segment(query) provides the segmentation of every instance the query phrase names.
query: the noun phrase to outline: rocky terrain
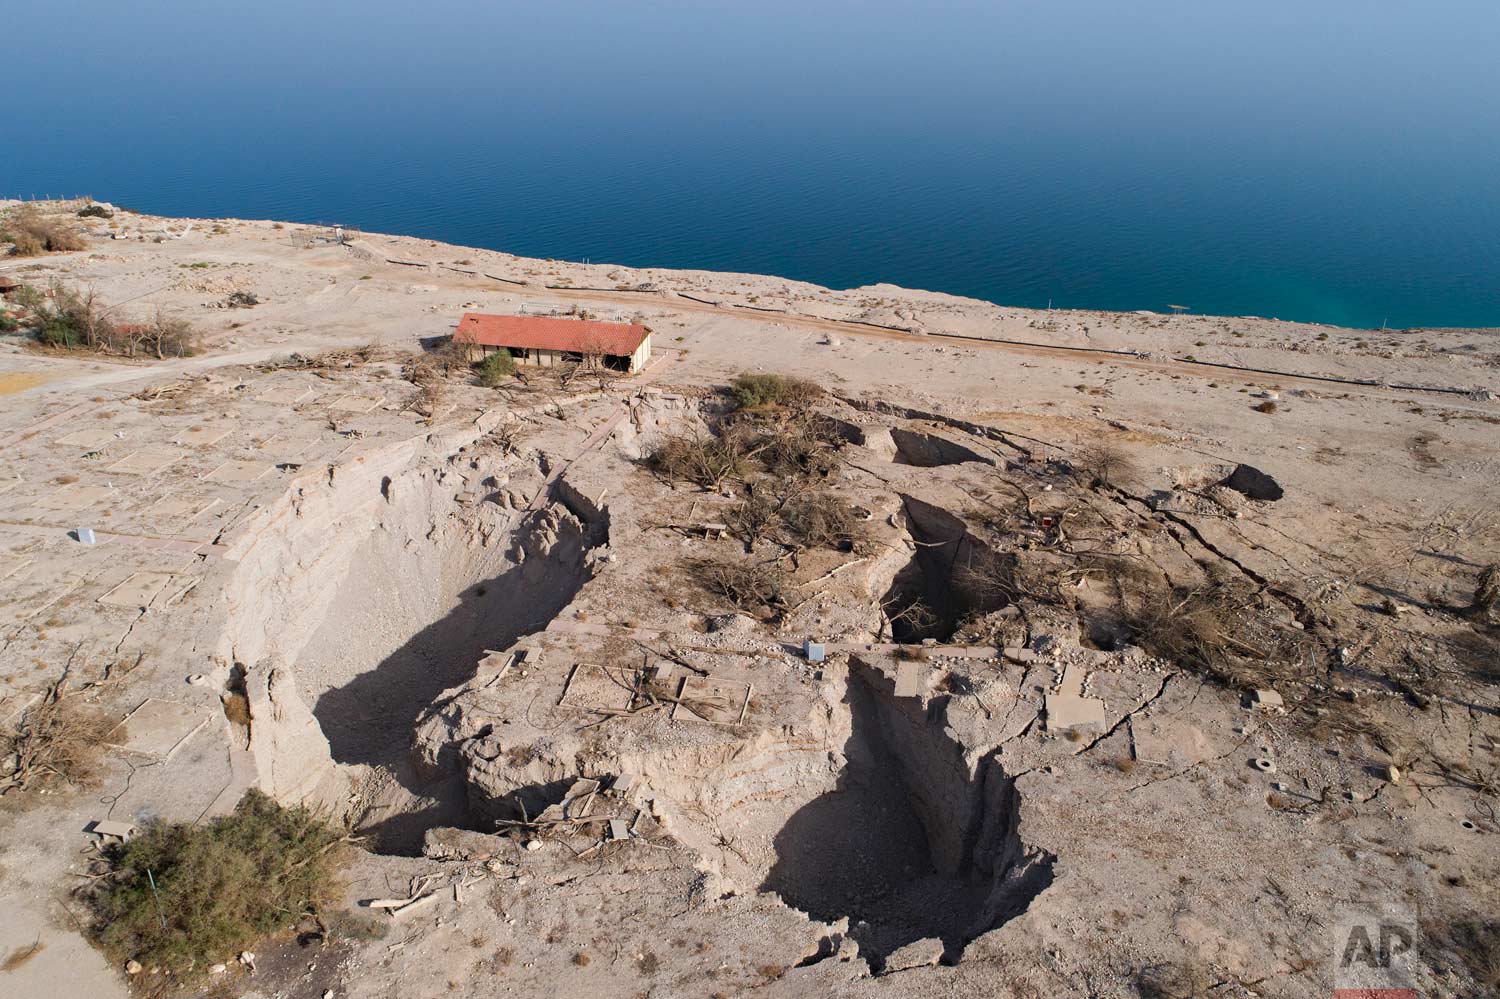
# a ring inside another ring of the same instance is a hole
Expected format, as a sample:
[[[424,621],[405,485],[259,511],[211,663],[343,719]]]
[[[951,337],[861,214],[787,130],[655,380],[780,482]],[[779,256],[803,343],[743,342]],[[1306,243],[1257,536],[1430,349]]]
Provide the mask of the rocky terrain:
[[[128,323],[167,309],[204,333],[200,353],[165,361],[45,349],[17,331],[0,346],[0,593],[0,720],[11,727],[47,698],[77,699],[109,721],[92,779],[11,790],[0,798],[0,991],[7,995],[422,996],[1325,996],[1359,971],[1342,965],[1350,922],[1374,914],[1413,931],[1397,971],[1425,996],[1495,995],[1497,778],[1500,348],[1496,330],[1357,331],[1254,318],[1022,310],[882,285],[839,291],[768,277],[547,262],[405,238],[255,221],[162,219],[118,211],[86,220],[86,250],[0,260],[0,277],[92,289]],[[112,962],[89,943],[90,911],[78,892],[97,864],[95,822],[203,821],[229,811],[249,788],[313,807],[360,836],[334,932],[314,944],[289,933],[191,986]],[[488,389],[440,350],[464,310],[641,320],[653,329],[654,362],[637,377],[537,374]],[[728,388],[742,374],[788,376],[816,387],[794,398],[740,406]],[[707,478],[663,461],[668,445],[741,449]]]

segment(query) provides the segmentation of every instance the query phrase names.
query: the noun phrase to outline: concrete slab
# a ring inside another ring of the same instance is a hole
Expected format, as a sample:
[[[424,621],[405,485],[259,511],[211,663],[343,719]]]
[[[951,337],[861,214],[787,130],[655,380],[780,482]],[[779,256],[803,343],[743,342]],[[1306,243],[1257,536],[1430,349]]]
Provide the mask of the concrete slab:
[[[384,397],[371,397],[349,394],[337,398],[327,404],[328,409],[338,411],[361,413],[368,413],[384,402]]]
[[[0,555],[0,582],[7,579],[23,570],[32,563],[33,559],[10,555]]]
[[[559,704],[594,711],[625,711],[630,707],[633,696],[635,670],[607,667],[590,663],[577,663],[567,681]]]
[[[898,663],[894,695],[898,697],[916,697],[925,692],[927,675],[931,669],[922,663],[914,661],[904,661]]]
[[[86,429],[76,431],[55,440],[55,444],[68,447],[75,447],[85,450],[96,450],[110,444],[124,441],[124,436],[116,436],[116,432],[106,429]]]
[[[145,512],[148,517],[158,522],[163,522],[169,525],[175,524],[186,525],[220,504],[221,500],[217,497],[189,496],[187,497],[168,497],[151,506]]]
[[[39,507],[50,510],[82,510],[105,501],[114,495],[114,490],[104,485],[75,483],[62,486],[50,495],[37,501]]]
[[[1175,719],[1164,720],[1149,718],[1133,717],[1129,723],[1135,759],[1141,762],[1161,766],[1182,767],[1200,762],[1212,756],[1215,751],[1201,730],[1183,721]]]
[[[1097,698],[1083,697],[1072,694],[1048,694],[1045,703],[1047,730],[1052,731],[1104,731],[1106,727],[1105,716],[1105,703]]]
[[[98,599],[98,602],[105,605],[141,609],[148,607],[172,581],[173,574],[165,572],[146,571],[134,573]]]
[[[285,460],[297,461],[309,457],[322,442],[321,438],[295,435],[275,434],[263,440],[252,442],[255,449],[261,451],[270,451]]]
[[[253,483],[272,470],[274,466],[268,463],[241,461],[226,461],[205,476],[205,480],[234,483]]]
[[[134,831],[135,825],[125,822],[110,820],[96,820],[91,822],[85,831],[101,836],[113,837],[123,840],[128,839]]]
[[[147,698],[105,737],[105,745],[162,760],[170,759],[185,742],[207,722],[210,713],[207,709],[165,699]]]
[[[109,467],[108,471],[112,473],[134,475],[153,475],[158,474],[177,462],[182,453],[153,449],[148,449],[132,453]]]
[[[744,720],[751,694],[751,685],[745,682],[714,677],[689,676],[684,678],[678,696],[680,702],[674,706],[672,717],[706,721],[721,724],[735,724]]]
[[[253,397],[258,401],[283,405],[294,405],[307,400],[315,394],[312,386],[300,385],[289,385],[270,389]]]
[[[183,431],[173,438],[172,443],[187,446],[202,447],[211,445],[223,439],[233,432],[234,428],[220,425],[207,425],[203,426],[195,426]]]

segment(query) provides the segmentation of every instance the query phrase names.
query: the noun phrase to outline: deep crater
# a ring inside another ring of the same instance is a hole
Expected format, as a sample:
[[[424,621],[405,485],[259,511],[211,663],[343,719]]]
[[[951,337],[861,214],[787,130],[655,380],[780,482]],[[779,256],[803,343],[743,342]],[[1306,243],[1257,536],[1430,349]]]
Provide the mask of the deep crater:
[[[1005,560],[972,534],[961,519],[942,508],[905,495],[902,499],[908,532],[916,550],[908,564],[898,571],[880,602],[892,641],[911,645],[928,640],[948,642],[964,620],[1003,608],[1008,602],[1008,567]]]
[[[993,757],[984,759],[971,780],[960,745],[947,735],[943,721],[947,698],[936,698],[924,709],[918,699],[894,699],[883,673],[855,661],[844,701],[850,713],[850,735],[843,751],[847,763],[834,788],[798,809],[774,837],[775,860],[761,888],[825,923],[849,918],[849,934],[874,972],[883,971],[887,956],[905,945],[928,937],[942,940],[944,963],[957,964],[969,942],[1018,914],[1051,882],[1052,856],[1023,847],[1018,830],[1019,799],[1013,783]]]
[[[435,825],[469,826],[467,790],[454,775],[419,774],[411,755],[414,729],[446,691],[470,680],[486,650],[500,650],[548,624],[573,598],[590,576],[588,551],[608,540],[608,516],[559,492],[539,510],[526,511],[523,499],[542,484],[537,467],[481,452],[336,481],[298,497],[275,545],[245,568],[256,584],[247,588],[235,620],[236,648],[253,649],[250,661],[277,654],[294,664],[296,678],[336,765],[364,767],[354,818],[378,852],[419,853],[423,832]],[[275,766],[314,766],[317,761],[283,758]],[[278,720],[256,717],[253,725],[274,728]]]

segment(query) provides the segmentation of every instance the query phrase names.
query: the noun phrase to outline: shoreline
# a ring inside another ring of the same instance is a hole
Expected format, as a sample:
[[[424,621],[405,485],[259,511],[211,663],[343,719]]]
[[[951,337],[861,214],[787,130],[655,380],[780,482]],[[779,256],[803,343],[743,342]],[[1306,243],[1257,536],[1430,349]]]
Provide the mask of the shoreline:
[[[123,213],[143,218],[209,225],[227,223],[292,226],[316,230],[342,230],[367,236],[430,243],[478,253],[495,253],[514,260],[562,264],[585,269],[625,270],[665,274],[718,275],[726,279],[751,278],[785,282],[842,295],[881,289],[916,296],[937,296],[1005,311],[1018,311],[1073,316],[1107,316],[1188,317],[1248,321],[1263,321],[1371,334],[1458,333],[1500,333],[1500,323],[1490,326],[1420,325],[1395,327],[1351,326],[1328,322],[1251,314],[1201,312],[1190,309],[1177,313],[1146,309],[1089,307],[1039,307],[1010,305],[985,298],[948,291],[911,287],[884,281],[842,288],[775,273],[640,265],[582,259],[527,257],[497,248],[456,243],[408,233],[384,232],[331,223],[265,218],[169,216],[141,212],[86,196],[29,200],[0,197],[0,212],[25,204],[52,205],[97,203]],[[0,274],[8,259],[0,255]]]

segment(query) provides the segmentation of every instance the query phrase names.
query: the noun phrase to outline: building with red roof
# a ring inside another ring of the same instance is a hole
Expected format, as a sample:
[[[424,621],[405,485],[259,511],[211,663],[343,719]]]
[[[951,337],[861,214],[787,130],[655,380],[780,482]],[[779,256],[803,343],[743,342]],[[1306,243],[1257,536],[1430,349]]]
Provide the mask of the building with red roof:
[[[546,317],[465,313],[458,323],[453,336],[454,343],[466,346],[470,361],[479,361],[488,355],[505,349],[520,363],[549,366],[573,362],[595,362],[608,369],[632,373],[640,371],[650,359],[651,335],[649,328],[637,323],[606,322],[565,317]]]

